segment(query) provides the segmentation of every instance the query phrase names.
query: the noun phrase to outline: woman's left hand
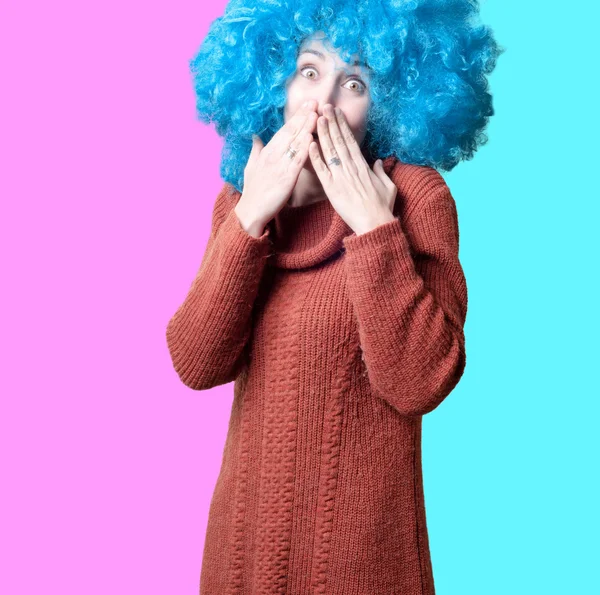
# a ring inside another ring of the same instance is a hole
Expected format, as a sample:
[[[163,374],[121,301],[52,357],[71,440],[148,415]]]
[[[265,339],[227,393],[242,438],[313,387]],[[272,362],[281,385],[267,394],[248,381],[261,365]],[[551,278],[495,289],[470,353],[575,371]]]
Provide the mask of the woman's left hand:
[[[334,208],[354,232],[358,235],[365,233],[384,223],[394,220],[393,210],[398,188],[384,171],[381,160],[377,160],[371,170],[340,108],[333,109],[329,103],[324,108],[325,119],[317,121],[317,129],[321,146],[325,161],[321,158],[317,142],[312,142],[309,148],[309,156],[325,192]],[[338,163],[326,164],[334,157],[338,159]]]

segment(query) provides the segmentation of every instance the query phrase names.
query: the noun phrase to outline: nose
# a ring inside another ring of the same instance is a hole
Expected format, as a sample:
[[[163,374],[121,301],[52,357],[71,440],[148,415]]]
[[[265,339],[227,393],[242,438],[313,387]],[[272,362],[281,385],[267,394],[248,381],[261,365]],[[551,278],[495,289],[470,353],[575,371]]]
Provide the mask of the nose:
[[[337,89],[335,79],[330,81],[322,82],[317,91],[313,94],[313,98],[317,101],[317,113],[319,117],[324,115],[324,106],[330,103],[334,109],[336,107]]]
[[[317,113],[319,117],[324,116],[324,109],[325,105],[330,104],[334,110],[336,106],[336,105],[334,100],[332,98],[328,97],[327,98],[322,100],[318,100],[318,102]]]

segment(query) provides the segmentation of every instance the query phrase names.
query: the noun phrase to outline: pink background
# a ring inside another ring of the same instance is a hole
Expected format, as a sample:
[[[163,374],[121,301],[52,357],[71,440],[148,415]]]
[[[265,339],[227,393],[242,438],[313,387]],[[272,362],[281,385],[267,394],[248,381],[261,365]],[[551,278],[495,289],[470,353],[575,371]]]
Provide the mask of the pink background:
[[[3,356],[3,390],[7,396],[2,413],[3,508],[0,592],[9,595],[36,593],[78,594],[197,593],[209,502],[219,468],[232,398],[232,384],[201,393],[192,391],[179,382],[168,355],[165,336],[167,322],[185,296],[201,260],[209,232],[212,204],[222,184],[219,174],[221,141],[212,128],[197,122],[188,65],[211,21],[222,13],[225,2],[63,2],[2,4],[2,130],[10,134],[10,143],[2,143],[3,196],[3,234],[13,234],[4,259],[4,314],[10,337]],[[19,231],[6,224],[18,220]]]

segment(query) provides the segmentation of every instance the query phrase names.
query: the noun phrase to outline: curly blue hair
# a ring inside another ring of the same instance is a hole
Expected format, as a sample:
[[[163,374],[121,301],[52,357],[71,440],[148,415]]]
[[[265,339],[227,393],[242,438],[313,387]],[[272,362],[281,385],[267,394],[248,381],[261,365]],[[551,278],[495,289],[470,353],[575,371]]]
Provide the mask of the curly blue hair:
[[[361,148],[368,161],[394,156],[404,162],[450,171],[461,160],[470,160],[478,146],[488,143],[487,135],[483,131],[494,112],[487,77],[495,68],[497,57],[506,50],[498,45],[490,28],[480,23],[478,0],[230,0],[222,16],[214,20],[196,55],[189,61],[196,97],[196,116],[204,123],[214,122],[217,133],[224,138],[220,176],[239,191],[243,191],[243,174],[252,146],[252,135],[257,133],[266,144],[283,125],[287,81],[296,72],[298,51],[303,40],[321,30],[346,63],[356,54],[369,68],[371,102],[366,119],[366,135]]]

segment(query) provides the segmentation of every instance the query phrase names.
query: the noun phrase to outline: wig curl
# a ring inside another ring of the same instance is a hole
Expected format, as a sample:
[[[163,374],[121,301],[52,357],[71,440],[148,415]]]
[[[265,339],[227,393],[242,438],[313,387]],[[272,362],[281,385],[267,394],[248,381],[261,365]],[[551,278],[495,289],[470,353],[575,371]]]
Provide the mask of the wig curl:
[[[214,20],[196,55],[189,62],[196,98],[197,118],[207,124],[214,122],[217,133],[224,138],[220,174],[239,191],[243,191],[244,171],[252,146],[252,134],[258,134],[266,145],[283,124],[287,82],[296,72],[298,50],[303,40],[322,30],[331,45],[347,63],[355,53],[369,68],[371,102],[366,119],[366,135],[361,148],[369,161],[394,156],[404,162],[449,171],[460,161],[471,159],[478,147],[488,142],[484,129],[494,112],[487,77],[495,69],[497,58],[506,50],[498,45],[490,28],[480,22],[478,0],[230,0],[222,16]]]

